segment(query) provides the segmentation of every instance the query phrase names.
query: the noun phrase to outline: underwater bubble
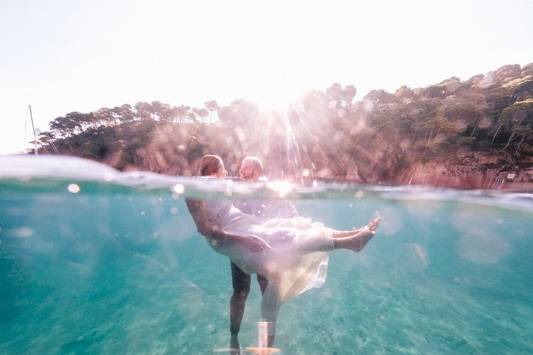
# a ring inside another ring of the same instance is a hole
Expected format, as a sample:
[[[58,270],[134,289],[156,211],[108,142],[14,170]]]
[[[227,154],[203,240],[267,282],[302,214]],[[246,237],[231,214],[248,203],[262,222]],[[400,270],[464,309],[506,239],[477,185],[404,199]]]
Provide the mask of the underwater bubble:
[[[174,215],[178,213],[178,209],[177,207],[174,207],[170,208],[170,212],[173,216]]]
[[[172,191],[177,194],[181,194],[184,193],[185,189],[184,185],[180,184],[176,184],[172,187]]]
[[[31,237],[34,233],[33,229],[29,227],[21,227],[11,230],[9,234],[10,234],[15,237],[20,238],[26,238]]]
[[[81,190],[78,184],[72,183],[68,185],[67,190],[72,193],[77,193]]]

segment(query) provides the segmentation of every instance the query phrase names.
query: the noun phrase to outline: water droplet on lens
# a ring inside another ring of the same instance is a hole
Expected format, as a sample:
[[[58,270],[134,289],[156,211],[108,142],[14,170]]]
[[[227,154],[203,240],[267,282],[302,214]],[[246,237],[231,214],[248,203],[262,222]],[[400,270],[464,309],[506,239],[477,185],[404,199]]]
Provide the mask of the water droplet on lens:
[[[68,185],[67,190],[72,193],[76,193],[80,192],[80,188],[79,185],[75,184],[76,183],[72,183]]]
[[[185,190],[185,189],[184,185],[180,184],[177,184],[173,186],[172,191],[177,194],[182,194]]]

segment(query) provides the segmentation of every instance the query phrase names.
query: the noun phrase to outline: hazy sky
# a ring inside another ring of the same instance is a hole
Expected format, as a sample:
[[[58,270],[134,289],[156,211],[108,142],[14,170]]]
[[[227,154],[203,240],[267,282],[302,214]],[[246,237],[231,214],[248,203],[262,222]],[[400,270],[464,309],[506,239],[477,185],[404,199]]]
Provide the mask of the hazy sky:
[[[27,105],[32,104],[37,127],[48,130],[48,121],[72,111],[90,112],[101,107],[156,100],[172,104],[199,105],[214,98],[224,105],[237,98],[246,98],[266,106],[279,106],[299,98],[310,89],[324,89],[334,82],[356,85],[359,99],[369,90],[381,88],[392,91],[405,84],[412,87],[425,86],[456,75],[463,80],[506,64],[526,64],[533,61],[533,0],[488,1],[378,1],[374,0],[356,1],[258,1],[246,0],[230,1],[150,1],[0,0],[0,153],[10,153],[22,149],[32,137]]]

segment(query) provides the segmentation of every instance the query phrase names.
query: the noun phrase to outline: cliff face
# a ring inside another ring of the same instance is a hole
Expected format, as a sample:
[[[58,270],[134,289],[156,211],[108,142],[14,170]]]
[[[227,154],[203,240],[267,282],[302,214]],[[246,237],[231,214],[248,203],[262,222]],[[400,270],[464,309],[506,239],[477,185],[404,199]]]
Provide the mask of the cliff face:
[[[490,156],[468,152],[463,152],[452,158],[424,163],[420,162],[413,164],[402,172],[394,183],[402,185],[427,185],[439,187],[467,189],[525,190],[533,190],[533,159],[521,161],[519,165],[501,165],[502,156],[496,155]]]

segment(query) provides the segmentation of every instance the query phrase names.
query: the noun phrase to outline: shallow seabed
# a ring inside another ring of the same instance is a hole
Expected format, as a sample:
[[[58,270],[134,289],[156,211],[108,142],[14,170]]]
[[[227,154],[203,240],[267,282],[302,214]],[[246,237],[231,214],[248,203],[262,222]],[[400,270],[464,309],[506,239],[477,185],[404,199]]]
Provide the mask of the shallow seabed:
[[[228,304],[231,291],[229,260],[213,251],[196,230],[184,204],[184,197],[273,199],[286,194],[302,214],[339,229],[347,229],[367,223],[376,210],[384,220],[377,235],[361,254],[337,250],[330,258],[327,283],[321,288],[309,291],[282,306],[276,342],[283,354],[374,354],[405,353],[410,354],[533,353],[533,204],[530,194],[489,194],[474,192],[317,184],[297,189],[283,185],[255,186],[166,177],[152,174],[121,174],[94,163],[65,158],[39,159],[3,157],[0,162],[0,353],[14,354],[75,353],[209,353],[229,346]],[[256,322],[260,319],[258,286],[254,279],[239,339],[243,347],[257,345]]]

